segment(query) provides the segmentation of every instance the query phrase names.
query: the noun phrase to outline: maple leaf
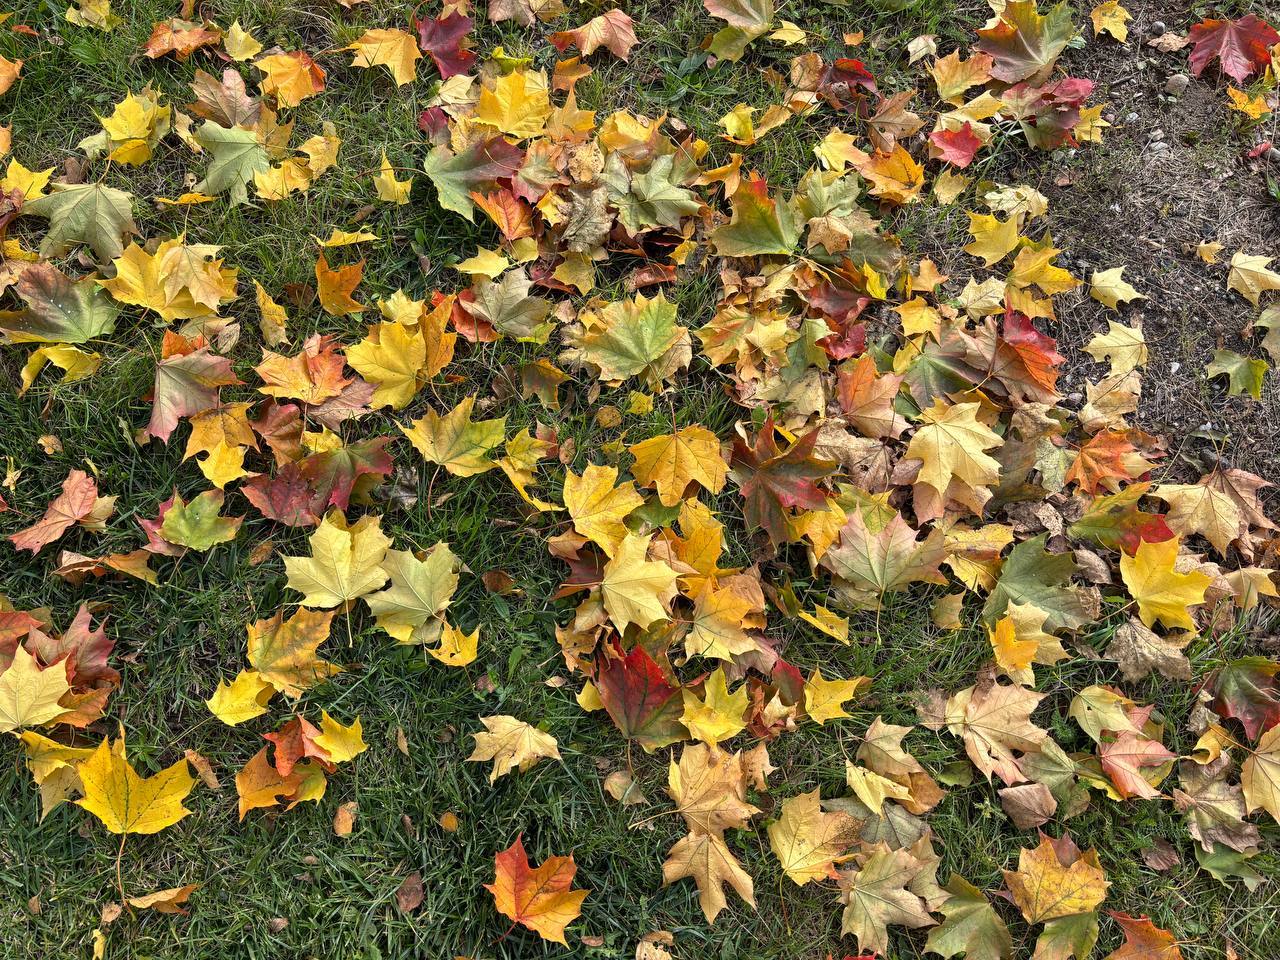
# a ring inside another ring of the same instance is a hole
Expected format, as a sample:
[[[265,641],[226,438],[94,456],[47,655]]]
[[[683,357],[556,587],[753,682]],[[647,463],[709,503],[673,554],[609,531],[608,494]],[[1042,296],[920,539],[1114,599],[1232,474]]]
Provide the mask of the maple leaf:
[[[694,878],[699,890],[699,904],[708,922],[712,924],[727,904],[723,888],[726,882],[752,909],[756,907],[752,880],[729,849],[722,836],[703,833],[695,830],[686,835],[673,846],[663,864],[663,883],[667,885],[679,879]]]
[[[1252,303],[1255,307],[1259,305],[1261,295],[1268,291],[1280,289],[1280,273],[1267,269],[1272,257],[1246,254],[1241,250],[1233,255],[1228,276],[1227,288],[1238,292]],[[29,211],[31,204],[24,209]]]
[[[931,531],[924,541],[918,541],[916,533],[896,511],[890,520],[873,533],[868,529],[862,510],[853,510],[840,532],[838,544],[827,550],[819,562],[843,581],[838,587],[846,589],[859,604],[872,608],[878,607],[887,594],[898,592],[915,582],[946,583],[946,578],[938,567],[948,553],[943,532],[937,529]]]
[[[80,243],[87,244],[102,263],[120,256],[123,250],[123,239],[138,232],[132,213],[132,194],[98,184],[77,184],[53,183],[50,194],[25,203],[21,214],[43,217],[49,220],[49,228],[40,246],[40,256],[45,257],[60,257]]]
[[[1138,604],[1139,617],[1148,628],[1159,621],[1169,628],[1195,630],[1194,624],[1189,613],[1189,607],[1204,603],[1206,589],[1213,580],[1205,573],[1194,571],[1185,574],[1176,572],[1175,565],[1179,552],[1179,540],[1175,538],[1157,543],[1142,542],[1132,556],[1123,553],[1120,560],[1121,576],[1130,594]]]
[[[289,587],[304,594],[302,605],[325,608],[336,607],[370,593],[387,582],[388,575],[381,565],[391,541],[380,529],[380,516],[369,514],[350,526],[342,513],[334,511],[327,515],[309,539],[311,557],[284,556]]]
[[[855,817],[841,811],[823,812],[820,807],[819,791],[815,790],[783,801],[780,818],[767,826],[770,846],[787,876],[798,885],[839,877],[834,866],[843,860],[845,851],[857,840],[858,823]]]
[[[939,397],[932,407],[922,412],[922,423],[913,436],[905,453],[906,458],[921,460],[922,465],[916,482],[928,486],[945,498],[955,481],[974,491],[999,480],[999,463],[984,452],[1003,444],[1000,437],[976,419],[980,407],[978,403],[947,404]]]
[[[815,667],[813,674],[803,685],[803,695],[805,710],[809,718],[821,725],[829,720],[851,716],[844,710],[844,703],[869,687],[871,682],[868,677],[861,676],[848,680],[827,680],[822,677],[820,668]]]
[[[1132,619],[1118,628],[1105,653],[1106,657],[1116,660],[1126,680],[1138,680],[1147,676],[1154,670],[1171,679],[1190,680],[1192,676],[1190,664],[1183,650],[1190,640],[1190,636],[1179,637],[1160,637],[1139,621]]]
[[[545,73],[516,69],[482,85],[474,112],[475,120],[516,141],[541,136],[552,111]]]
[[[681,690],[684,704],[681,722],[695,739],[713,746],[724,740],[730,739],[745,728],[746,722],[744,718],[748,705],[747,690],[744,684],[733,694],[729,693],[723,667],[718,667],[704,681],[702,701],[687,688]]]
[[[1223,20],[1207,19],[1191,27],[1187,37],[1192,47],[1189,58],[1192,74],[1198,77],[1214,60],[1218,61],[1221,71],[1241,84],[1270,63],[1272,58],[1270,48],[1280,42],[1280,33],[1252,13],[1235,20]]]
[[[980,39],[973,44],[975,49],[991,57],[990,75],[1001,82],[1012,83],[1046,75],[1075,34],[1070,5],[1061,2],[1052,7],[1046,16],[1041,16],[1035,0],[1009,0],[993,26],[981,28],[977,31]]]
[[[13,289],[27,304],[26,310],[0,319],[0,330],[13,342],[82,344],[112,333],[119,312],[92,279],[73,281],[51,264],[38,262],[24,269]]]
[[[659,665],[642,645],[636,644],[626,655],[609,658],[596,667],[595,685],[600,700],[615,724],[625,737],[636,740],[648,753],[688,737],[680,721],[682,703],[678,686],[672,684]]]
[[[1002,565],[1000,577],[988,598],[983,610],[983,619],[992,624],[1004,614],[1010,603],[1031,604],[1047,613],[1044,629],[1050,632],[1079,629],[1095,617],[1083,592],[1069,585],[1077,567],[1071,553],[1051,554],[1044,549],[1049,535],[1042,534],[1016,545]]]
[[[254,66],[264,74],[260,81],[263,96],[274,96],[279,107],[296,107],[304,100],[316,95],[325,89],[325,72],[306,52],[297,51],[270,55],[255,61]]]
[[[450,10],[440,17],[428,17],[414,21],[414,28],[417,32],[421,49],[430,56],[437,68],[443,81],[453,76],[466,73],[476,61],[476,55],[464,46],[474,25],[474,20],[454,10]]]
[[[493,761],[493,766],[490,775],[490,784],[518,767],[522,772],[529,770],[542,758],[561,759],[556,740],[553,736],[511,716],[501,715],[480,718],[487,731],[471,735],[475,741],[474,751],[467,759],[471,761]]]
[[[215,194],[228,193],[233,204],[245,203],[248,197],[246,184],[258,174],[267,172],[271,166],[270,157],[257,132],[239,126],[227,128],[207,119],[193,134],[195,142],[211,156],[204,178],[192,188],[200,193]]]
[[[841,900],[845,905],[841,921],[841,933],[855,935],[860,949],[883,952],[888,949],[888,925],[893,924],[915,929],[932,925],[936,922],[930,917],[926,902],[909,888],[925,866],[907,849],[890,850],[883,844],[877,844],[870,851],[858,870],[842,872],[840,876]]]
[[[513,921],[539,934],[543,939],[568,946],[564,935],[565,927],[580,915],[582,903],[591,890],[570,890],[577,867],[572,856],[552,856],[535,869],[531,867],[520,836],[510,847],[495,856],[495,882],[483,885],[494,896],[496,909]]]
[[[1007,927],[981,890],[957,874],[953,874],[944,888],[949,896],[939,909],[946,919],[930,932],[925,945],[926,951],[948,958],[963,954],[966,960],[1006,960],[1013,956],[1013,943]]]
[[[1132,484],[1113,494],[1100,496],[1091,501],[1082,516],[1068,529],[1072,536],[1090,538],[1109,548],[1132,554],[1143,541],[1160,542],[1177,536],[1167,523],[1165,515],[1145,512],[1137,508],[1140,498],[1151,493],[1152,483],[1141,482]]]
[[[678,762],[670,762],[668,768],[668,792],[691,831],[720,837],[727,828],[743,829],[758,809],[746,801],[746,786],[740,753],[730,753],[712,745],[697,744],[684,747]]]
[[[41,519],[31,526],[8,536],[17,550],[28,550],[35,555],[48,544],[58,539],[72,526],[90,516],[99,499],[96,481],[82,470],[72,470],[62,482],[61,491],[50,503]]]
[[[113,834],[152,834],[176,823],[191,812],[181,804],[195,784],[184,758],[150,778],[140,777],[126,758],[124,741],[123,737],[113,745],[105,738],[91,756],[76,768],[85,794],[76,803],[96,816]]]
[[[1148,353],[1141,326],[1127,327],[1112,320],[1108,320],[1108,333],[1095,335],[1083,348],[1098,362],[1106,361],[1110,363],[1112,373],[1122,375],[1147,364]]]
[[[599,322],[584,331],[579,341],[579,348],[583,359],[599,367],[601,379],[611,382],[620,382],[634,376],[643,376],[653,386],[674,371],[670,359],[681,343],[688,344],[687,328],[677,325],[677,306],[667,300],[664,293],[660,292],[651,299],[638,294],[633,299],[611,302],[598,315]]]
[[[1111,780],[1122,798],[1127,799],[1135,796],[1147,799],[1162,796],[1147,777],[1163,779],[1177,755],[1171,752],[1157,741],[1124,730],[1114,740],[1101,742],[1098,752],[1103,771]]]
[[[159,531],[160,535],[170,543],[203,552],[218,544],[234,540],[242,522],[243,517],[224,517],[220,515],[224,500],[222,490],[204,491],[187,504],[175,494],[169,508],[165,513]]]
[[[14,650],[11,661],[0,675],[0,732],[11,732],[25,727],[38,726],[54,722],[68,710],[59,701],[71,690],[67,662],[58,662],[42,669],[36,659],[23,645],[19,644]]]
[[[1094,911],[1105,897],[1109,884],[1099,863],[1096,850],[1081,852],[1066,834],[1056,842],[1041,831],[1038,847],[1020,850],[1018,870],[1004,872],[1005,880],[1014,903],[1018,906],[1027,922],[1033,924]]]
[[[401,643],[431,643],[439,636],[444,620],[444,614],[457,587],[460,563],[447,544],[437,543],[422,560],[409,551],[388,550],[381,564],[382,570],[390,579],[390,585],[383,590],[365,595],[365,601],[380,627]]]
[[[880,374],[872,357],[863,355],[841,365],[837,372],[837,398],[846,420],[867,437],[897,439],[907,427],[906,420],[893,408],[903,377],[890,373]]]
[[[1204,535],[1220,554],[1225,554],[1229,546],[1247,528],[1239,506],[1228,494],[1206,483],[1204,477],[1198,484],[1160,484],[1151,494],[1169,503],[1170,510],[1165,519],[1170,527],[1178,534],[1184,536],[1195,534]]]
[[[1189,834],[1199,842],[1201,851],[1212,853],[1219,844],[1246,853],[1256,851],[1260,837],[1256,827],[1245,822],[1247,792],[1242,788],[1245,782],[1242,769],[1242,785],[1226,783],[1234,765],[1229,756],[1221,756],[1205,764],[1183,760],[1179,765],[1179,787],[1172,791],[1175,808],[1185,817]],[[1251,775],[1250,786],[1257,786]],[[1214,736],[1225,732],[1213,731]],[[1256,767],[1250,774],[1256,774]]]
[[[458,154],[443,146],[432,148],[423,162],[423,169],[437,190],[439,203],[445,209],[458,213],[470,221],[474,221],[474,209],[470,194],[487,186],[497,186],[496,181],[513,176],[524,161],[524,152],[500,135],[487,140],[478,140]]]
[[[647,560],[650,538],[628,533],[619,544],[614,554],[604,566],[600,588],[603,605],[620,634],[632,623],[646,630],[652,623],[669,618],[668,606],[675,593],[675,584],[679,575],[664,562]]]
[[[340,667],[317,658],[316,649],[328,638],[334,611],[313,611],[300,608],[286,621],[282,610],[270,618],[248,624],[248,659],[258,676],[280,692],[295,698],[318,682],[341,671]]]
[[[261,715],[267,712],[267,703],[277,690],[272,683],[255,670],[243,670],[230,682],[220,681],[212,696],[205,702],[211,712],[226,725],[234,726]]]
[[[1016,685],[1003,685],[993,681],[970,687],[951,696],[946,704],[945,719],[950,733],[963,738],[967,755],[976,767],[989,779],[994,774],[1007,784],[1016,784],[1026,780],[1013,752],[1034,753],[1047,738],[1046,732],[1031,721],[1031,715],[1044,696]]]
[[[763,529],[776,547],[788,539],[787,520],[791,509],[812,510],[826,509],[826,496],[813,482],[831,474],[838,464],[813,456],[819,433],[816,429],[800,437],[784,453],[778,449],[773,418],[768,417],[751,446],[744,435],[735,438],[730,473],[744,500],[744,518],[749,527]]]
[[[225,385],[237,385],[242,382],[235,376],[229,359],[213,354],[200,338],[192,342],[171,331],[166,331],[162,343],[161,359],[156,366],[152,414],[145,433],[167,443],[180,418],[196,415],[218,405],[218,388]]]
[[[1213,696],[1209,707],[1221,717],[1238,719],[1251,740],[1280,723],[1280,682],[1276,679],[1280,671],[1280,665],[1262,656],[1249,656],[1232,661],[1212,673],[1206,682],[1206,688]]]
[[[307,800],[318,801],[324,794],[326,783],[323,766],[311,760],[291,766],[289,774],[283,775],[269,762],[268,755],[269,747],[264,747],[236,774],[236,785],[239,802],[239,817],[241,821],[250,810],[274,806],[286,798],[290,807]]]
[[[983,145],[982,141],[974,134],[971,122],[966,120],[958,129],[937,129],[929,135],[930,155],[961,169],[967,168],[973,161],[977,152]]]
[[[714,494],[723,488],[729,470],[721,454],[719,438],[704,427],[696,425],[679,430],[674,434],[655,437],[630,446],[628,451],[636,458],[632,471],[640,485],[657,488],[660,502],[668,507],[680,503],[688,487],[694,483]]]
[[[732,214],[730,222],[717,228],[709,238],[719,256],[738,257],[769,255],[787,255],[794,252],[801,230],[796,220],[790,203],[769,197],[767,182],[760,178],[748,178],[742,180],[740,185],[730,198]]]
[[[624,12],[618,9],[611,9],[573,30],[552,33],[547,39],[562,53],[571,45],[577,46],[585,58],[604,46],[616,57],[624,61],[628,60],[631,49],[637,42],[632,19]]]
[[[221,30],[211,23],[202,24],[181,19],[175,18],[169,21],[153,25],[152,33],[143,47],[145,55],[151,59],[157,59],[171,52],[180,62],[187,60],[194,51],[203,47],[215,45],[222,39]]]
[[[1215,350],[1212,361],[1206,366],[1206,376],[1211,377],[1224,376],[1228,377],[1227,396],[1247,395],[1260,400],[1264,377],[1269,368],[1265,360],[1247,357],[1233,351],[1225,350]]]
[[[348,349],[346,362],[366,380],[374,383],[376,388],[370,402],[373,407],[388,406],[395,410],[401,409],[410,402],[420,386],[419,378],[426,365],[427,346],[422,332],[408,329],[403,324],[392,322],[370,326],[368,335],[364,340]]]
[[[424,417],[399,428],[426,461],[442,465],[450,474],[465,477],[473,476],[491,470],[496,464],[487,457],[487,453],[503,441],[506,417],[481,421],[471,421],[471,415],[474,405],[474,397],[468,396],[463,398],[453,410],[442,416],[429,409]]]
[[[381,65],[387,67],[398,87],[410,83],[416,78],[416,61],[422,56],[413,36],[399,29],[369,29],[345,48],[353,52],[352,66],[366,69]]]
[[[1275,820],[1280,821],[1280,727],[1274,726],[1262,734],[1255,748],[1250,751],[1241,768],[1241,785],[1248,812],[1264,808]]]
[[[1182,960],[1182,954],[1175,937],[1169,931],[1158,928],[1145,916],[1138,918],[1117,911],[1108,911],[1109,915],[1119,924],[1125,936],[1125,944],[1107,956],[1106,960]]]

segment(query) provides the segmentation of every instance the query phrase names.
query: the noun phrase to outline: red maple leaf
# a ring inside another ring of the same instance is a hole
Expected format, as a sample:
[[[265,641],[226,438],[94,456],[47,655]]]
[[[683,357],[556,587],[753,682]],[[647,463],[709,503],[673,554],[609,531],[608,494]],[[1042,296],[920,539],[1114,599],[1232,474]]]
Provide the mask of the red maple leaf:
[[[935,157],[962,169],[970,165],[982,143],[972,130],[972,124],[968,121],[958,130],[937,130],[930,134],[929,140],[934,149]]]
[[[1192,49],[1188,57],[1193,75],[1199,77],[1209,64],[1217,59],[1222,72],[1242,84],[1272,61],[1270,47],[1280,42],[1280,34],[1271,25],[1250,14],[1234,21],[1207,19],[1191,28],[1189,38]]]
[[[414,27],[418,35],[420,48],[432,58],[443,80],[467,72],[477,59],[475,53],[462,47],[462,42],[470,33],[474,25],[474,19],[454,12],[442,17],[429,17],[414,21]]]
[[[820,510],[826,507],[826,496],[814,482],[831,474],[837,464],[814,457],[817,429],[801,437],[784,452],[777,446],[774,422],[771,414],[750,446],[743,437],[735,438],[730,475],[738,486],[744,501],[744,517],[749,527],[762,528],[776,547],[788,539],[787,521],[790,509]]]

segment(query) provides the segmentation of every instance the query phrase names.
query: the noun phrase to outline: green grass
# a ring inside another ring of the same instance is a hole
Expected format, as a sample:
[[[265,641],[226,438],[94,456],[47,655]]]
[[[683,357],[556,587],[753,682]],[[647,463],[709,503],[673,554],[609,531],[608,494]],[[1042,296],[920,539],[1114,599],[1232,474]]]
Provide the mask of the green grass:
[[[573,851],[590,896],[571,932],[572,956],[630,958],[642,933],[671,929],[681,959],[814,958],[844,951],[833,884],[797,888],[783,880],[761,829],[734,833],[729,842],[756,880],[757,912],[735,901],[713,928],[703,921],[692,882],[662,888],[660,862],[682,831],[664,796],[665,758],[630,750],[608,722],[576,706],[577,682],[556,688],[544,681],[566,675],[553,632],[569,607],[549,600],[564,572],[544,549],[553,521],[529,516],[498,471],[465,481],[421,470],[416,506],[387,509],[384,526],[402,547],[447,541],[470,568],[452,607],[461,626],[482,625],[481,658],[466,670],[449,670],[414,649],[392,646],[359,608],[324,648],[347,672],[303,696],[298,712],[361,716],[370,750],[334,775],[322,803],[237,819],[233,775],[288,713],[278,698],[268,716],[231,730],[211,716],[202,701],[245,664],[245,623],[291,603],[279,555],[305,553],[305,533],[249,518],[236,542],[159,566],[159,587],[111,579],[73,587],[49,575],[52,547],[32,562],[5,548],[0,589],[17,608],[47,606],[61,625],[85,602],[107,619],[124,685],[112,698],[104,731],[120,721],[137,768],[152,773],[193,748],[210,759],[224,782],[220,793],[198,787],[188,802],[193,814],[159,836],[129,838],[120,868],[129,894],[198,881],[190,918],[127,914],[108,928],[108,958],[298,958],[527,957],[567,955],[519,929],[509,935],[481,885],[492,878],[494,854],[522,834],[533,860]],[[348,70],[346,54],[328,56],[329,91],[296,110],[298,140],[332,119],[344,141],[340,163],[308,195],[281,203],[136,210],[142,235],[223,244],[225,260],[272,291],[312,279],[315,235],[359,223],[384,238],[370,253],[361,297],[457,288],[453,264],[496,235],[441,211],[421,182],[409,207],[374,206],[369,175],[384,148],[395,166],[417,168],[425,151],[415,118],[431,96],[433,72],[397,91],[382,71]],[[0,402],[0,451],[23,469],[0,530],[10,533],[43,507],[68,469],[94,464],[102,491],[121,496],[107,534],[71,533],[59,546],[92,554],[133,549],[142,539],[135,519],[153,516],[175,486],[187,498],[208,486],[192,463],[182,463],[182,440],[136,448],[159,330],[127,320],[103,348],[104,367],[91,381],[59,387],[45,378],[25,397]],[[772,744],[772,791],[751,797],[769,819],[783,799],[820,786],[825,797],[843,792],[843,758],[872,717],[913,724],[915,691],[965,686],[990,650],[978,630],[943,635],[929,621],[930,594],[916,595],[854,622],[856,642],[846,647],[777,616],[774,630],[796,664],[877,677],[873,692],[842,725],[803,729]],[[14,19],[38,27],[47,38],[0,37],[0,52],[28,59],[21,80],[0,103],[0,117],[14,128],[14,156],[32,169],[60,164],[124,94],[149,82],[179,104],[195,67],[218,69],[207,57],[152,62],[137,54],[153,23],[173,13],[170,2],[117,2],[127,21],[109,35],[60,23],[61,2],[19,0]],[[79,808],[63,805],[41,823],[38,796],[11,743],[0,769],[0,956],[86,957],[101,907],[115,899],[116,840]],[[1108,907],[1149,915],[1190,943],[1188,957],[1223,958],[1229,937],[1242,958],[1274,957],[1280,940],[1274,892],[1222,887],[1196,868],[1185,830],[1168,803],[1095,803],[1067,826],[1082,847],[1097,846],[1112,883]],[[710,140],[717,119],[739,102],[770,102],[761,66],[784,70],[798,48],[763,47],[740,64],[694,65],[695,42],[715,27],[698,3],[633,5],[641,40],[629,66],[603,61],[577,91],[584,108],[676,114]],[[986,5],[917,0],[895,14],[860,5],[782,4],[779,14],[821,34],[811,48],[831,55],[843,30],[863,29],[876,41],[860,48],[888,90],[909,84],[902,44],[920,33],[937,32],[944,53],[986,15]],[[576,441],[578,471],[604,442],[639,439],[698,421],[726,436],[737,416],[711,370],[696,368],[689,386],[615,430],[595,426],[585,382],[566,388],[561,412],[512,398],[500,404],[510,430],[542,419]],[[991,891],[1035,834],[1011,829],[989,784],[954,789],[929,819],[942,854],[941,879],[954,870]],[[378,1],[345,12],[332,3],[244,2],[206,3],[200,11],[225,26],[237,17],[268,45],[315,50],[343,46],[368,26],[405,25],[413,5]],[[489,785],[486,765],[464,763],[479,716],[508,712],[555,732],[564,758]],[[748,152],[749,163],[781,186],[795,183],[833,119],[825,113],[794,122]],[[1088,747],[1065,713],[1071,690],[1115,679],[1108,666],[1081,656],[1047,671],[1039,688],[1055,692],[1037,717],[1068,750]],[[177,194],[203,163],[170,143],[145,167],[107,171],[105,181],[143,197]],[[504,343],[462,350],[452,369],[466,382],[438,390],[442,404],[489,391],[495,376],[540,351]],[[1183,726],[1195,700],[1190,687],[1148,679],[1127,692],[1161,706],[1175,751],[1191,747]],[[552,64],[546,29],[484,28],[479,43]],[[718,283],[695,276],[672,291],[690,328],[708,318]],[[933,771],[960,757],[955,739],[919,728],[906,744]],[[623,809],[602,792],[603,776],[632,762],[648,803]],[[357,339],[360,320],[336,322],[315,309],[291,312],[295,341],[315,330]],[[926,254],[941,232],[928,208],[895,225],[911,249]],[[1138,854],[1160,836],[1176,842],[1185,862],[1165,876],[1146,869]],[[1198,673],[1248,648],[1244,633],[1190,648]],[[751,563],[736,496],[727,492],[715,504],[732,531],[730,562]],[[245,328],[234,356],[243,373],[258,354],[251,296],[230,306]],[[426,900],[412,916],[394,909],[394,890],[412,870],[423,875]],[[388,433],[429,402],[424,392],[406,412],[362,420],[361,434]],[[329,828],[335,808],[349,799],[360,803],[355,833],[341,840]],[[798,589],[810,602],[823,596],[799,552],[789,556]],[[493,569],[512,575],[515,594],[489,594],[477,575]],[[895,936],[894,957],[922,956],[923,937]],[[1004,909],[1024,956],[1036,934]],[[0,362],[14,384],[24,350],[4,350]],[[1274,878],[1280,862],[1270,848],[1251,863]],[[249,552],[269,538],[277,554],[254,567]],[[52,432],[64,451],[46,457],[36,441]],[[461,828],[449,835],[436,822],[445,811],[459,815]],[[1105,647],[1106,624],[1080,646]],[[1114,927],[1104,922],[1104,947],[1117,945]],[[583,947],[578,936],[602,937],[603,947]],[[626,387],[600,400],[625,405]],[[399,728],[410,746],[406,757],[395,746]]]

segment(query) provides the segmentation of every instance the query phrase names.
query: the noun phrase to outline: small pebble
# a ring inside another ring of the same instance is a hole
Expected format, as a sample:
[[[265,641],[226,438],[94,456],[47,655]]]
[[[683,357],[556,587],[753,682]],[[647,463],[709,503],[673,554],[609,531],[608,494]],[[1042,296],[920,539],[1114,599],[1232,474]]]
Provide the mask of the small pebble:
[[[1149,149],[1152,153],[1156,153],[1164,151],[1168,149],[1169,145],[1162,141],[1157,141],[1149,144]]]
[[[1278,148],[1273,146],[1268,149],[1267,154],[1268,159],[1273,162],[1280,162],[1280,148]]]
[[[1148,138],[1152,141],[1159,141],[1164,139],[1164,133],[1162,129],[1156,128],[1151,131]]]
[[[1157,37],[1163,35],[1167,29],[1166,24],[1162,21],[1155,21],[1151,26],[1150,31],[1151,35]]]
[[[1181,73],[1171,75],[1166,81],[1164,88],[1165,93],[1176,96],[1180,95],[1185,92],[1190,82],[1190,78],[1186,75]]]
[[[1125,123],[1136,123],[1139,119],[1139,114],[1136,112],[1131,112],[1125,116]]]

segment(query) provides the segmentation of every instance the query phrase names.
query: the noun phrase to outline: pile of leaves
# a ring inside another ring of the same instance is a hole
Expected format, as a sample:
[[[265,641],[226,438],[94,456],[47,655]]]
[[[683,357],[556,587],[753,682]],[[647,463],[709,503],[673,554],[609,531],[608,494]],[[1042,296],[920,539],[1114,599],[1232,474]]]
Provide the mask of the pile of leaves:
[[[939,54],[932,36],[911,43],[924,89],[885,92],[847,35],[845,57],[803,52],[771,78],[775,103],[734,107],[712,142],[674,118],[586,110],[575,89],[602,56],[627,60],[644,29],[618,8],[546,38],[561,56],[550,73],[500,50],[478,51],[466,0],[398,28],[371,29],[343,51],[268,50],[247,30],[183,17],[156,24],[142,54],[189,65],[191,102],[171,104],[148,86],[121,99],[61,179],[10,160],[4,178],[3,335],[22,361],[20,394],[55,367],[65,383],[95,377],[112,334],[155,340],[149,420],[136,426],[136,457],[176,440],[210,489],[138,520],[136,550],[96,555],[53,549],[69,531],[124,523],[90,471],[73,470],[38,518],[13,505],[10,560],[91,588],[99,577],[125,577],[152,591],[182,558],[273,527],[304,529],[306,552],[282,558],[286,602],[273,616],[246,624],[245,668],[212,691],[207,707],[229,729],[268,715],[277,729],[235,776],[240,815],[322,801],[328,780],[366,749],[359,717],[303,716],[297,698],[343,670],[320,650],[366,613],[389,643],[419,645],[446,670],[476,661],[486,626],[460,627],[449,605],[468,563],[443,542],[422,550],[385,534],[381,515],[417,474],[468,479],[499,470],[562,572],[556,640],[581,706],[645,752],[671,751],[666,792],[688,831],[661,859],[665,883],[695,883],[706,920],[755,906],[752,875],[730,839],[761,824],[760,794],[779,793],[765,836],[789,883],[825,885],[851,943],[866,956],[890,953],[892,926],[921,931],[917,946],[942,957],[1012,957],[1002,898],[1037,932],[1037,958],[1089,957],[1106,907],[1129,942],[1112,957],[1181,956],[1173,936],[1140,916],[1141,903],[1109,903],[1105,853],[1077,848],[1066,828],[1088,806],[1164,802],[1181,814],[1200,866],[1224,882],[1259,883],[1257,811],[1280,818],[1280,663],[1253,655],[1195,677],[1184,651],[1196,636],[1219,636],[1276,596],[1277,526],[1262,510],[1263,479],[1227,465],[1181,483],[1153,481],[1169,460],[1165,441],[1137,427],[1147,349],[1122,262],[1079,278],[1058,263],[1048,200],[1036,189],[963,172],[1003,143],[1026,151],[1089,146],[1108,126],[1089,79],[1067,76],[1058,57],[1084,40],[1068,6],[1009,0],[965,49]],[[456,288],[370,297],[359,291],[373,234],[353,222],[318,241],[313,291],[273,291],[224,262],[218,244],[138,235],[134,205],[287,204],[340,163],[341,135],[330,123],[302,138],[288,112],[325,91],[329,71],[355,68],[435,88],[421,118],[421,171],[407,176],[384,158],[369,187],[387,205],[429,204],[484,227],[493,242],[459,263]],[[6,607],[0,614],[0,730],[17,735],[45,813],[74,801],[118,835],[156,833],[181,819],[197,773],[218,782],[198,753],[143,779],[110,729],[114,639],[86,605],[61,632],[48,611]],[[968,762],[930,771],[903,744],[911,729],[876,718],[860,733],[839,722],[877,683],[783,646],[774,627],[787,620],[846,644],[878,645],[886,597],[927,590],[940,631],[980,622],[991,645],[979,675],[919,691],[919,725],[949,735]],[[943,877],[929,816],[949,786],[991,780],[1015,829],[1054,828],[1029,840],[999,891]],[[563,385],[582,387],[602,426],[661,408],[675,390],[721,390],[742,412],[732,434],[691,423],[646,440],[579,451],[557,431]],[[496,855],[492,900],[509,920],[561,944],[590,890],[575,888],[572,854],[531,866],[520,838]],[[1186,38],[1192,72],[1231,76],[1232,104],[1264,113],[1275,100],[1277,31],[1253,16],[1195,24]],[[899,208],[929,202],[968,210],[972,275],[945,277],[930,258],[911,259],[888,227]],[[769,745],[812,723],[844,738],[846,794],[825,797],[775,777]],[[1116,317],[1082,349],[1096,365],[1081,403],[1063,399],[1054,299],[1082,287]],[[504,715],[476,717],[472,761],[492,763],[490,782],[560,757],[555,731]],[[764,2],[705,3],[723,25],[703,43],[706,58],[737,60],[757,44],[802,44],[808,35]],[[1068,753],[1035,718],[1052,665],[1086,655],[1115,665],[1115,681],[1074,691],[1067,711],[1094,749]],[[752,168],[749,147],[787,134],[798,116],[830,126],[795,184],[770,184]],[[1172,753],[1160,704],[1134,701],[1124,687],[1153,673],[1197,692],[1194,752]],[[507,338],[537,351],[490,397],[449,371],[456,354]],[[1280,313],[1263,299],[1280,284],[1265,255],[1235,250],[1225,283],[1257,308],[1269,351]],[[110,185],[167,151],[186,151],[199,179],[145,199]],[[328,333],[297,339],[289,313],[317,306],[329,318],[372,317],[358,343]],[[1208,370],[1256,396],[1267,364],[1221,350]],[[669,291],[694,276],[713,276],[719,293],[708,316],[685,315]],[[565,15],[561,4],[494,0],[486,14],[530,27]],[[107,0],[79,0],[66,14],[76,29],[112,30],[117,21]],[[516,392],[543,405],[547,422],[513,431],[498,410]],[[180,912],[198,883],[122,900],[133,908]],[[1093,10],[1094,33],[1125,41],[1128,13],[1114,0]],[[257,330],[224,312],[253,289]],[[619,771],[605,789],[628,804],[641,786]],[[732,536],[749,545],[750,566],[723,567]],[[1103,651],[1077,641],[1103,621],[1116,627]],[[22,62],[2,62],[0,88],[20,78]],[[660,938],[642,944],[649,957],[669,956]],[[350,832],[354,809],[342,809],[334,829]]]

